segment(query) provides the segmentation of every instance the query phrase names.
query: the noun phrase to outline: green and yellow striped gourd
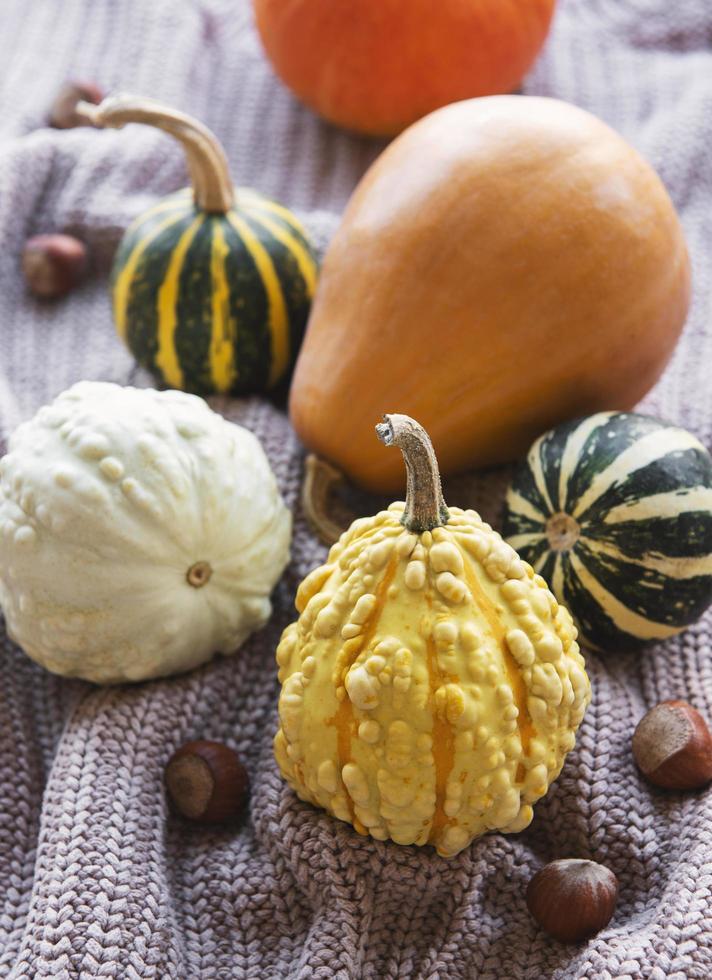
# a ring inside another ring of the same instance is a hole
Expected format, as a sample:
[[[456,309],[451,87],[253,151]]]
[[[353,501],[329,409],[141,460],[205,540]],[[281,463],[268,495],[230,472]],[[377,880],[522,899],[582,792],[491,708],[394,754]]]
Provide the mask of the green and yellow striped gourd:
[[[513,548],[547,580],[556,598],[570,609],[586,645],[605,650],[631,649],[670,637],[696,621],[712,601],[712,459],[702,444],[687,431],[636,413],[603,412],[556,427],[539,438],[516,471],[507,496],[503,534]]]
[[[201,394],[220,393],[242,394],[270,389],[288,375],[300,346],[316,282],[317,262],[314,250],[301,224],[289,210],[248,188],[233,188],[224,151],[212,133],[193,118],[147,99],[116,95],[97,106],[83,105],[83,114],[98,126],[120,127],[135,121],[163,129],[183,142],[193,186],[170,195],[141,216],[126,231],[115,258],[111,280],[116,329],[139,363],[155,374],[165,385]]]

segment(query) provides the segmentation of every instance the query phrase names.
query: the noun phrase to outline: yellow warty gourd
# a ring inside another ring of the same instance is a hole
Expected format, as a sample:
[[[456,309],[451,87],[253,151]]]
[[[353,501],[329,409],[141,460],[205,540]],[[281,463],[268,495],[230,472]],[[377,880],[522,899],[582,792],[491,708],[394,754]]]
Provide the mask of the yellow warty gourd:
[[[297,591],[298,620],[285,629],[277,651],[281,692],[275,754],[283,776],[300,797],[353,824],[358,832],[404,844],[434,844],[441,856],[453,856],[486,831],[520,832],[532,820],[532,807],[558,775],[590,698],[590,687],[570,615],[556,600],[545,583],[474,511],[445,507],[435,455],[426,432],[408,416],[388,415],[377,430],[383,442],[401,447],[409,474],[406,500],[373,517],[356,520],[330,551],[327,563],[309,574]]]

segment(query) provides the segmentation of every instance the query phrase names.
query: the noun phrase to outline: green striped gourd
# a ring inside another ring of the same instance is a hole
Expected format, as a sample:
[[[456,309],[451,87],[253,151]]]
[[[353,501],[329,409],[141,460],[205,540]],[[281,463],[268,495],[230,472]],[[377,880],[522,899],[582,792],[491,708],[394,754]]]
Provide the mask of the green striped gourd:
[[[686,431],[640,414],[603,412],[556,427],[539,438],[516,471],[506,499],[504,534],[510,544],[549,582],[556,597],[571,610],[585,644],[601,649],[630,649],[674,635],[698,619],[712,600],[712,458],[699,441]]]
[[[111,280],[115,326],[139,363],[155,374],[165,385],[201,394],[220,392],[242,394],[273,388],[290,372],[301,342],[315,286],[317,266],[314,250],[298,220],[289,210],[248,188],[233,188],[224,151],[213,134],[197,120],[149,100],[117,95],[94,107],[83,103],[81,113],[96,126],[120,127],[133,121],[159,127],[182,141],[193,186],[170,195],[141,216],[126,231],[115,258]]]

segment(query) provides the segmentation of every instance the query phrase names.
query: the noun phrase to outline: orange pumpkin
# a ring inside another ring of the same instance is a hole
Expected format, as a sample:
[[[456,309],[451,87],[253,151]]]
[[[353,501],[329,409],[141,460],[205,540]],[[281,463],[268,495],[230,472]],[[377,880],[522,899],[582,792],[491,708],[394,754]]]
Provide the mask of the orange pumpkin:
[[[506,461],[525,451],[537,435],[563,420],[605,409],[631,409],[658,378],[682,329],[689,303],[689,261],[680,223],[662,182],[639,154],[608,126],[580,108],[555,100],[531,97],[499,96],[458,103],[436,111],[397,138],[371,167],[356,190],[326,256],[291,391],[290,413],[302,442],[366,488],[391,492],[403,487],[398,460],[373,448],[372,423],[394,407],[420,420],[429,431],[444,473]]]
[[[253,0],[257,23],[267,53],[280,77],[302,101],[332,122],[371,135],[393,135],[422,116],[446,104],[471,97],[510,92],[518,86],[545,41],[556,0],[320,0]]]

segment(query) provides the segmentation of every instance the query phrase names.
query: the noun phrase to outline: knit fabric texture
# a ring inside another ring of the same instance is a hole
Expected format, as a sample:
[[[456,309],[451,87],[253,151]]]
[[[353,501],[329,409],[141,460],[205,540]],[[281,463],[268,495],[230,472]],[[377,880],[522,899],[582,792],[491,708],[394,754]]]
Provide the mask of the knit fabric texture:
[[[664,794],[642,782],[629,751],[633,728],[646,709],[664,698],[684,698],[712,719],[711,616],[683,635],[640,654],[587,655],[594,697],[560,778],[536,807],[532,826],[517,836],[487,835],[450,861],[431,850],[365,839],[348,826],[297,800],[278,775],[272,752],[278,690],[274,654],[281,630],[293,617],[297,583],[326,555],[298,511],[303,453],[282,409],[266,400],[214,399],[210,404],[260,437],[296,519],[292,562],[275,592],[273,618],[240,651],[182,677],[142,685],[102,688],[49,675],[4,638],[0,658],[0,977],[188,980],[219,978],[415,978],[707,980],[712,974],[712,793]],[[104,89],[149,95],[196,115],[215,131],[226,147],[236,183],[252,186],[298,211],[323,249],[357,180],[384,144],[346,134],[319,121],[279,84],[261,52],[247,0],[32,0],[3,0],[0,45],[4,89],[0,95],[0,426],[3,435],[76,380],[87,378],[150,386],[114,333],[105,272],[122,231],[135,215],[187,182],[182,151],[167,135],[137,125],[121,132],[47,129],[47,106],[66,77],[94,78]],[[595,112],[632,142],[661,174],[681,215],[694,265],[694,303],[685,334],[660,382],[641,408],[687,428],[709,446],[712,440],[712,330],[709,321],[712,304],[712,5],[706,0],[561,0],[547,46],[524,85],[524,93],[560,97]],[[174,748],[192,738],[218,738],[238,750],[250,772],[252,791],[248,815],[235,830],[192,829],[168,814],[162,771]],[[620,901],[610,926],[581,947],[563,947],[540,932],[525,908],[525,884],[542,863],[561,857],[592,858],[610,867],[620,878]],[[80,289],[55,304],[35,301],[25,292],[18,259],[26,237],[54,230],[78,235],[93,250],[94,274]],[[475,507],[497,526],[508,470],[448,481],[445,496],[455,505]]]

